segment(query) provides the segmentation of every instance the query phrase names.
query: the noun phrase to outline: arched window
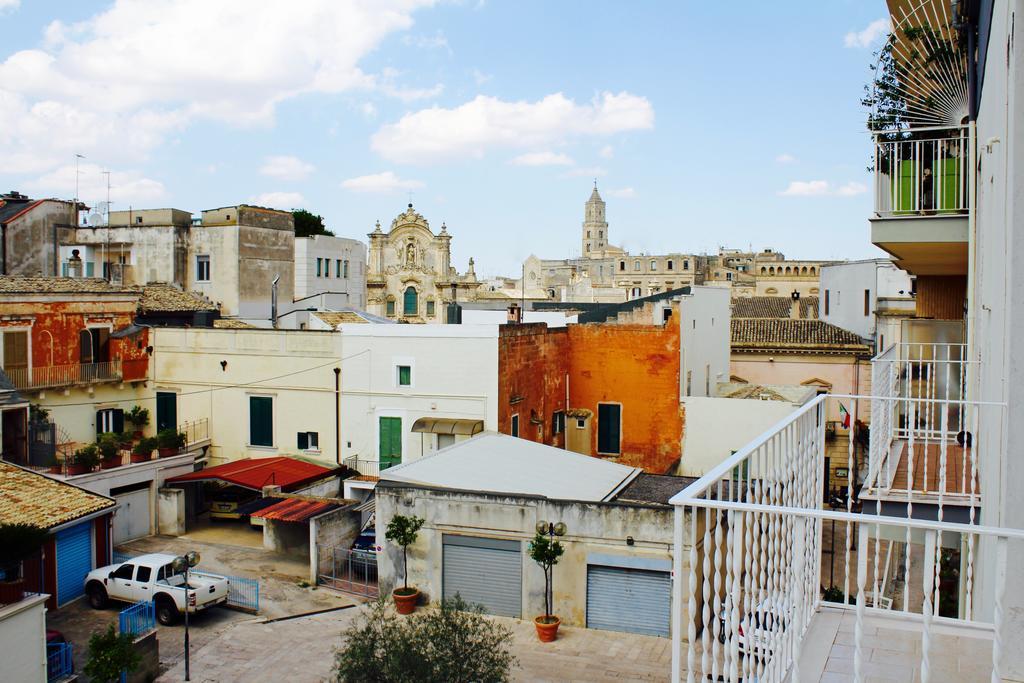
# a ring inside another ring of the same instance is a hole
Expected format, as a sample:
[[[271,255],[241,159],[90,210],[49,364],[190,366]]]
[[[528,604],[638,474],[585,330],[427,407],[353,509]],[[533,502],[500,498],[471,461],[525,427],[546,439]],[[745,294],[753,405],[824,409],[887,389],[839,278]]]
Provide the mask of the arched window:
[[[771,268],[770,266],[769,273],[771,275],[775,275],[775,269],[773,265]]]
[[[763,275],[767,274],[767,268],[762,266],[760,270],[760,273]]]
[[[813,265],[810,269],[810,275],[812,275],[812,276],[816,274],[816,269]]]
[[[403,300],[403,314],[407,316],[417,315],[418,310],[418,298],[416,290],[413,286],[409,285],[405,290]]]
[[[641,288],[637,287],[633,287],[635,288],[632,288],[630,294],[630,298],[638,298],[642,296]]]
[[[634,261],[634,271],[640,271],[641,269],[641,261],[638,259]]]
[[[791,275],[791,267],[787,266],[785,269],[785,274],[789,275],[790,273]]]
[[[808,274],[808,270],[806,266],[805,266],[801,268],[801,273],[802,275],[806,275]]]

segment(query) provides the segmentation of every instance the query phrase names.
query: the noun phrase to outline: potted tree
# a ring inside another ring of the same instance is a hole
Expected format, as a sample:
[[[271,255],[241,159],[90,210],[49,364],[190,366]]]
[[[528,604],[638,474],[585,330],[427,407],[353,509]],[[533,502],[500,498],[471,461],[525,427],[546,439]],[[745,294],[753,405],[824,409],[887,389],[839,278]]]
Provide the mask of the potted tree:
[[[71,460],[67,465],[67,475],[78,475],[93,471],[99,462],[99,452],[96,444],[88,444],[76,450]]]
[[[416,541],[419,532],[426,520],[415,516],[395,515],[388,524],[385,535],[386,539],[402,547],[403,559],[403,587],[393,589],[393,598],[398,612],[405,615],[413,613],[421,592],[414,587],[408,586],[408,567],[407,548]]]
[[[138,463],[150,461],[153,451],[157,448],[157,439],[153,437],[144,437],[133,447],[130,459],[131,463]]]
[[[35,525],[20,523],[16,524],[0,523],[0,583],[0,604],[12,604],[20,601],[24,596],[24,581],[22,573],[22,563],[40,550],[48,535],[48,531]]]
[[[552,615],[552,570],[564,552],[564,545],[538,530],[533,540],[529,545],[529,556],[543,569],[545,582],[544,596],[545,600],[545,612],[543,616],[536,617],[534,621],[539,640],[543,642],[551,642],[556,639],[560,620],[557,616]]]
[[[133,435],[136,440],[143,438],[143,430],[149,423],[149,410],[138,405],[134,405],[126,416],[127,421],[136,428]]]
[[[110,469],[118,467],[122,464],[121,447],[121,442],[120,435],[112,433],[105,433],[100,436],[96,445],[99,452],[101,469]]]
[[[168,457],[177,455],[186,443],[186,438],[184,434],[178,432],[172,428],[167,428],[159,432],[157,436],[158,442],[158,453],[159,457]]]

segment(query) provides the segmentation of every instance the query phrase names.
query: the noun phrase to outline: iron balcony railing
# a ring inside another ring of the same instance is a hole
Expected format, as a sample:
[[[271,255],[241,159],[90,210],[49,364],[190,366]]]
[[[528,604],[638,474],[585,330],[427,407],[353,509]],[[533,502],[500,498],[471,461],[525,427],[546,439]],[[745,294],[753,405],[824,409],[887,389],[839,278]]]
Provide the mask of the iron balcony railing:
[[[876,216],[882,218],[921,216],[946,216],[966,213],[969,208],[968,193],[970,163],[968,157],[968,131],[964,128],[955,131],[938,130],[882,132],[875,135],[873,166]]]
[[[209,422],[207,417],[197,420],[183,423],[178,426],[178,432],[186,435],[186,447],[209,439]]]
[[[45,366],[37,366],[29,368],[5,368],[4,371],[18,390],[52,388],[112,381],[121,381],[123,377],[121,359],[103,362]]]
[[[803,406],[671,499],[674,509],[672,681],[714,680],[775,682],[817,680],[800,666],[818,612],[826,608],[851,613],[855,628],[849,672],[857,682],[867,679],[870,657],[868,616],[895,619],[917,642],[905,656],[909,668],[919,669],[923,681],[945,661],[935,645],[941,633],[971,634],[974,647],[989,650],[993,680],[999,680],[1003,645],[1003,604],[1009,547],[1024,549],[1024,531],[944,521],[941,500],[936,521],[915,518],[909,506],[905,516],[883,515],[880,503],[864,503],[863,511],[854,507],[855,468],[849,467],[846,496],[825,507],[825,425],[829,400],[853,403],[870,401],[870,397],[822,395]],[[855,430],[848,431],[848,454],[856,452]]]
[[[379,477],[381,472],[397,464],[392,462],[380,462],[380,460],[359,458],[358,456],[351,456],[343,460],[344,465],[350,469],[356,471],[361,475],[366,476]]]

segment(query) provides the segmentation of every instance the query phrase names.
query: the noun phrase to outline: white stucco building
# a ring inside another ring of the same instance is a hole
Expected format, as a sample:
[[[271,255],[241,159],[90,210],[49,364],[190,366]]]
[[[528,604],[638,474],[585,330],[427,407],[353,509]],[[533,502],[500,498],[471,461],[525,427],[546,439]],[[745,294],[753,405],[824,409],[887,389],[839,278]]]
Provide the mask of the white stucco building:
[[[295,262],[294,307],[316,306],[321,309],[338,310],[347,307],[361,309],[366,307],[366,246],[357,240],[326,235],[314,235],[307,237],[296,237],[294,243]]]
[[[910,275],[896,266],[891,259],[870,259],[822,266],[819,311],[822,320],[853,332],[866,339],[875,340],[879,352],[890,344],[900,342],[900,324],[903,319],[914,316],[916,307],[913,295],[913,281]]]

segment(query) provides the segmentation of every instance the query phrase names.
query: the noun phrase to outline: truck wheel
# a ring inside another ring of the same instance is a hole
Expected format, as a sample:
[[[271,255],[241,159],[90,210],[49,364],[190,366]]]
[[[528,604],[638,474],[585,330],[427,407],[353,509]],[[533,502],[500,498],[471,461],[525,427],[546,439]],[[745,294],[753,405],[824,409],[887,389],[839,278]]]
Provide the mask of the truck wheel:
[[[155,615],[158,622],[163,625],[172,625],[177,622],[179,615],[178,609],[172,600],[164,596],[159,596],[155,601]]]
[[[91,583],[87,589],[87,596],[90,606],[95,609],[103,609],[107,606],[108,598],[106,591],[99,583]]]

